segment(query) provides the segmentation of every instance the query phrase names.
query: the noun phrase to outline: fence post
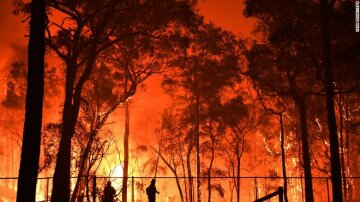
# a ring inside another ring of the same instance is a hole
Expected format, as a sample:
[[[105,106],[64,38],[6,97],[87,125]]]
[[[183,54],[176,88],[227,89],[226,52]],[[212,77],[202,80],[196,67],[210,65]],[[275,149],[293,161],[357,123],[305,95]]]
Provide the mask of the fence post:
[[[132,183],[131,181],[132,187],[132,202],[136,201],[135,200],[134,189],[134,178],[132,175],[131,179],[132,177]]]
[[[279,198],[279,202],[283,202],[283,187],[279,187],[278,190]]]
[[[96,191],[97,193],[96,186],[96,175],[94,175],[93,178],[93,202],[96,202],[96,193],[97,195]]]

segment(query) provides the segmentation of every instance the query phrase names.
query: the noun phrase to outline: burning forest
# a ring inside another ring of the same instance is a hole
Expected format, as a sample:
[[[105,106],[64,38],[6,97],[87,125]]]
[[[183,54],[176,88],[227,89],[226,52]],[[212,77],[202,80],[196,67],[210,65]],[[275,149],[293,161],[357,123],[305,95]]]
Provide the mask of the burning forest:
[[[343,202],[360,201],[360,68],[359,1],[327,0],[245,0],[241,1],[231,0],[90,0],[86,1],[50,0],[0,0],[0,21],[4,28],[0,35],[0,82],[4,89],[0,93],[1,128],[0,145],[0,201],[7,202],[15,201],[22,202],[48,201],[55,202],[111,201],[152,202],[251,201],[320,202],[324,201]]]

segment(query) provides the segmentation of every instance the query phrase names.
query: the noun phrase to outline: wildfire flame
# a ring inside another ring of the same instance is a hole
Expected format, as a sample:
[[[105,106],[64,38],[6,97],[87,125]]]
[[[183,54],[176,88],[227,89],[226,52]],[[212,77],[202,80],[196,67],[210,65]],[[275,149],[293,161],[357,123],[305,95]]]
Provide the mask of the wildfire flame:
[[[118,164],[113,170],[111,174],[111,177],[114,177],[115,179],[116,180],[112,181],[112,186],[117,190],[121,188],[122,186],[122,180],[121,180],[123,176],[123,168],[121,164]]]

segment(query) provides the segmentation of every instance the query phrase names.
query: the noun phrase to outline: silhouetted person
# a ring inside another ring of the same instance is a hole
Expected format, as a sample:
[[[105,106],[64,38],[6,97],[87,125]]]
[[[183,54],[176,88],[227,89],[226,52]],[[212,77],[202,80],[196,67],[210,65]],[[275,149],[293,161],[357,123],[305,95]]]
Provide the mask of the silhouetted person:
[[[104,193],[103,202],[113,202],[114,197],[116,193],[116,190],[111,186],[111,182],[109,181],[108,180],[106,187],[104,189]]]
[[[159,193],[156,188],[155,183],[156,182],[155,179],[152,179],[150,184],[146,189],[146,193],[148,196],[148,198],[149,202],[155,202],[156,197],[156,193],[159,194]]]

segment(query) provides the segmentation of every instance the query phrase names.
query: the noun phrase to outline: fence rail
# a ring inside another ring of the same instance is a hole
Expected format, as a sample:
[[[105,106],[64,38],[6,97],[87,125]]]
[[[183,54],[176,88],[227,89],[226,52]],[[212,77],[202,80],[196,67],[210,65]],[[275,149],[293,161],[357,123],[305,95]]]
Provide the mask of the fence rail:
[[[242,201],[258,201],[271,193],[283,184],[284,177],[272,176],[245,176],[241,177],[211,176],[211,197],[212,201],[236,201],[237,194],[234,185],[236,179],[240,179],[240,186],[239,195]],[[150,176],[143,177],[139,176],[129,176],[127,185],[123,188],[122,181],[122,177],[94,176],[80,176],[80,178],[87,179],[83,189],[86,193],[82,200],[78,199],[78,201],[89,202],[101,201],[104,185],[110,180],[117,191],[117,201],[120,201],[122,190],[128,191],[128,201],[135,202],[148,201],[145,192],[145,188],[154,177]],[[178,184],[184,197],[190,197],[187,196],[190,186],[193,192],[192,197],[196,197],[196,188],[195,184],[197,176],[181,176],[177,178],[168,176],[156,176],[157,187],[161,193],[158,197],[158,202],[172,202],[181,201]],[[313,177],[314,190],[315,201],[331,201],[330,197],[332,193],[331,186],[331,179],[328,177]],[[290,201],[304,201],[304,177],[299,176],[297,177],[287,177],[287,194]],[[15,201],[17,184],[18,177],[0,177],[0,201]],[[52,187],[52,177],[39,177],[37,187],[37,201],[45,202],[50,200]],[[360,194],[356,192],[360,187],[360,177],[348,177],[343,178],[347,183],[349,201],[360,201]],[[200,176],[202,184],[202,195],[204,199],[207,199],[209,191],[208,186],[208,176]],[[74,175],[71,179],[72,189],[78,177]],[[279,201],[273,198],[269,201]]]

